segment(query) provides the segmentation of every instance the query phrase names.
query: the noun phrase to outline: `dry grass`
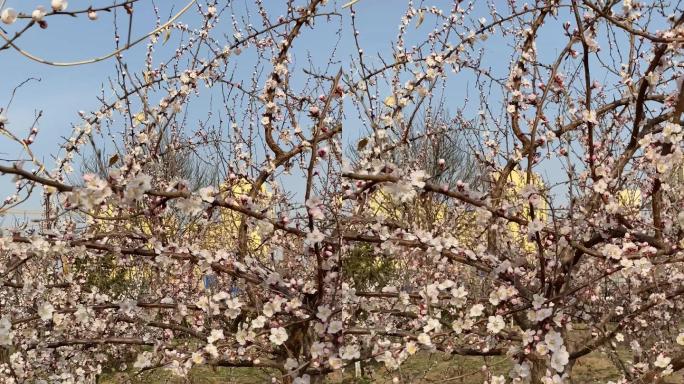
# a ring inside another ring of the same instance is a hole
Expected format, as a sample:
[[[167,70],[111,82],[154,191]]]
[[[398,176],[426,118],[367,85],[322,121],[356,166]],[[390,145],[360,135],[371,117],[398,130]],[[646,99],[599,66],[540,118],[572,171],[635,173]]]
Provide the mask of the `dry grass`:
[[[504,357],[459,357],[446,359],[440,354],[421,353],[408,360],[399,370],[390,372],[382,368],[377,369],[374,375],[358,379],[353,378],[353,370],[332,375],[327,379],[330,384],[344,384],[391,383],[394,377],[400,378],[402,383],[438,383],[461,384],[482,384],[486,378],[481,369],[484,364],[489,364],[494,374],[506,375],[512,363]],[[271,373],[261,370],[246,368],[223,368],[213,369],[206,367],[198,367],[185,379],[174,377],[165,370],[152,371],[138,376],[122,373],[108,375],[99,382],[103,384],[237,384],[266,383],[271,382]],[[621,376],[607,357],[597,351],[578,360],[572,372],[573,384],[603,383]],[[684,378],[680,373],[669,378],[668,383],[684,383]],[[626,351],[620,354],[627,355]]]

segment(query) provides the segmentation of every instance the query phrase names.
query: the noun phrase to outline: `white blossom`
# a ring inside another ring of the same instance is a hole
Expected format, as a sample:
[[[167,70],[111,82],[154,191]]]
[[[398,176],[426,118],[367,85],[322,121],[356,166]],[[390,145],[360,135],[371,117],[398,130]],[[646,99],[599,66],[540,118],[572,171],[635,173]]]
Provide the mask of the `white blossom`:
[[[305,242],[307,245],[312,246],[315,244],[321,243],[325,238],[325,235],[318,230],[318,228],[314,228],[311,232],[307,234]]]
[[[354,344],[350,344],[345,346],[340,349],[340,357],[345,360],[359,359],[360,355],[360,349],[358,345]]]
[[[18,14],[16,10],[12,8],[5,8],[0,14],[0,19],[4,24],[8,24],[8,25],[12,24],[16,21]]]
[[[654,366],[660,368],[665,368],[670,364],[671,360],[671,358],[666,356],[662,353],[657,356],[657,357],[654,363]]]
[[[124,194],[124,198],[130,202],[137,201],[141,200],[145,193],[151,189],[151,177],[148,175],[140,173],[132,179],[127,182],[126,187]]]
[[[225,338],[224,334],[222,329],[212,329],[210,335],[207,339],[207,342],[211,344],[215,343],[217,341]]]
[[[569,361],[569,353],[564,345],[554,351],[551,357],[551,364],[552,368],[559,372],[563,372],[565,368]]]
[[[505,322],[502,316],[498,315],[494,316],[489,316],[488,320],[487,329],[490,333],[496,334],[500,333],[505,327]]]
[[[553,351],[557,351],[563,346],[564,342],[562,337],[560,333],[552,329],[546,335],[544,340],[549,350]]]
[[[176,200],[176,207],[184,213],[191,216],[194,216],[202,212],[202,201],[199,197],[194,196],[187,198],[183,198]]]
[[[482,315],[484,310],[484,306],[481,304],[476,304],[472,307],[471,308],[469,314],[470,317],[478,317]]]
[[[38,307],[38,314],[43,321],[52,320],[53,315],[54,311],[54,308],[52,304],[48,302],[42,302]]]
[[[680,332],[676,338],[676,343],[679,345],[684,346],[684,332],[681,333]]]
[[[7,317],[2,317],[0,320],[0,346],[11,346],[14,335],[12,331],[12,325],[11,320]]]
[[[425,333],[420,333],[417,338],[418,342],[424,345],[428,346],[432,345],[431,339],[429,335]]]
[[[215,199],[214,195],[215,196],[216,192],[214,188],[214,187],[209,186],[207,187],[201,188],[199,191],[200,196],[202,200],[208,203],[213,203]]]
[[[32,20],[38,22],[43,21],[46,14],[45,8],[43,6],[39,6],[34,10],[32,12]]]
[[[136,359],[133,365],[135,369],[142,369],[148,367],[152,365],[152,360],[153,354],[150,352],[146,351],[137,355]]]
[[[59,12],[65,11],[67,9],[68,3],[66,0],[51,0],[51,6],[54,11]]]
[[[342,321],[337,320],[331,321],[328,327],[328,333],[333,334],[335,334],[339,332],[343,329],[343,325]]]
[[[288,335],[286,330],[281,327],[277,327],[279,328],[271,328],[270,333],[269,340],[276,345],[281,345],[288,339]]]

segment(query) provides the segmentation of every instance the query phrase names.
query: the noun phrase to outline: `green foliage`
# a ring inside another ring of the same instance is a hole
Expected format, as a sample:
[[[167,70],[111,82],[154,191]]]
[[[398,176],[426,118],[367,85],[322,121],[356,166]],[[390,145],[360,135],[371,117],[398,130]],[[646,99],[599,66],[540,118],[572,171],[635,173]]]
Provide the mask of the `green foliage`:
[[[398,268],[394,263],[386,261],[382,256],[375,253],[372,245],[368,244],[361,244],[352,249],[345,257],[343,263],[343,275],[346,281],[352,281],[357,291],[363,291],[368,290],[374,287],[382,287],[388,283],[398,275]]]
[[[89,291],[95,289],[99,292],[104,293],[114,298],[136,298],[143,294],[151,282],[149,276],[145,272],[145,266],[138,267],[124,266],[117,264],[117,256],[109,254],[103,254],[97,263],[86,263],[78,259],[73,266],[78,275],[83,275],[87,277],[84,286]]]

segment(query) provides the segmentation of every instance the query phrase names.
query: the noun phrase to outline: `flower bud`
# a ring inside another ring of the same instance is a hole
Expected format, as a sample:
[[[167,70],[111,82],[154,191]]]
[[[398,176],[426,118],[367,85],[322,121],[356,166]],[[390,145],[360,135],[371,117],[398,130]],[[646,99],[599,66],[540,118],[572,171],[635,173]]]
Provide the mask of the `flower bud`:
[[[66,10],[69,3],[65,0],[51,0],[51,5],[52,9],[56,12],[61,12]]]
[[[12,8],[5,8],[0,15],[0,19],[3,23],[8,25],[13,24],[16,20],[18,15],[16,11]]]
[[[36,22],[42,22],[46,14],[44,7],[40,6],[38,6],[32,13],[32,19]]]

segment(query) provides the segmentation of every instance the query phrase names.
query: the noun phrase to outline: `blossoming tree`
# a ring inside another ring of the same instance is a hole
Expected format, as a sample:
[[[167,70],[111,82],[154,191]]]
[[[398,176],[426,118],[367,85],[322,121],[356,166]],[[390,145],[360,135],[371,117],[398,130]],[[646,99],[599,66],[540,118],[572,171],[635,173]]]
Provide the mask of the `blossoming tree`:
[[[663,2],[564,0],[432,4],[408,1],[395,39],[377,54],[364,51],[364,34],[356,25],[368,1],[288,0],[281,9],[260,0],[242,10],[234,2],[189,1],[139,39],[130,39],[110,55],[71,63],[57,63],[37,57],[21,44],[23,34],[36,26],[47,28],[50,17],[87,15],[92,21],[105,11],[133,16],[142,0],[71,10],[66,1],[54,0],[45,9],[1,9],[3,46],[46,65],[83,65],[109,59],[116,61],[117,75],[99,110],[84,113],[51,165],[32,149],[39,129],[12,125],[12,109],[0,113],[3,143],[24,149],[21,161],[0,161],[3,184],[12,178],[16,190],[0,206],[1,213],[42,192],[48,211],[40,229],[6,228],[0,240],[0,378],[5,382],[93,382],[108,361],[129,358],[134,370],[168,369],[185,376],[195,365],[265,368],[277,382],[313,383],[356,362],[374,360],[393,370],[421,350],[468,356],[507,356],[513,367],[505,376],[484,368],[487,383],[561,383],[571,380],[574,363],[596,350],[613,351],[620,345],[635,352],[629,359],[611,354],[625,382],[658,382],[684,367],[684,335],[679,314],[684,306],[684,193],[682,187],[684,88],[681,70],[684,11]],[[440,129],[458,130],[483,179],[472,187],[463,182],[443,183],[409,159],[394,163],[415,141],[438,133],[419,125],[419,116],[449,105],[455,117]],[[361,291],[345,273],[345,260],[358,245],[371,248],[373,256],[402,267],[400,278],[374,290]],[[144,266],[150,283],[145,292],[106,292],[88,284],[89,267],[112,256],[121,268]],[[164,153],[189,151],[220,170],[222,190],[209,185],[194,190],[186,180],[164,177]],[[440,196],[440,220],[399,222],[378,214],[372,198],[378,190],[396,202],[419,204],[421,195]],[[104,155],[99,175],[76,173],[74,165],[90,149]],[[340,36],[338,44],[311,48],[304,40],[317,32]],[[144,63],[138,68],[124,61],[126,51],[145,43]],[[623,191],[639,191],[638,205],[620,203]],[[166,55],[157,51],[175,35],[179,44]],[[208,243],[218,224],[235,228]],[[344,155],[350,142],[359,149],[353,163]],[[210,290],[198,281],[209,273],[217,280]],[[146,231],[129,224],[144,217]],[[180,22],[194,14],[193,25]],[[246,194],[224,193],[238,187]]]

